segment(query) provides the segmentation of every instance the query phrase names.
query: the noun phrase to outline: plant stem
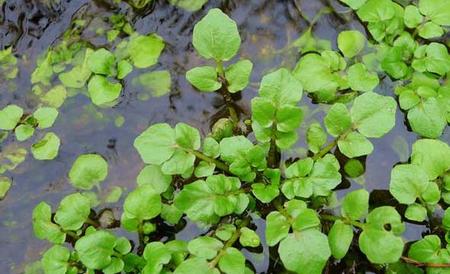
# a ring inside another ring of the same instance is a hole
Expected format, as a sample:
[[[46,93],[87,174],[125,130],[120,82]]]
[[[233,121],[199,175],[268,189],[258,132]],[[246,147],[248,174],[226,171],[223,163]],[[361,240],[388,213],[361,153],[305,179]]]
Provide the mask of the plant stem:
[[[328,144],[312,157],[313,160],[317,160],[321,158],[326,154],[332,150],[337,144],[339,137],[338,137]]]
[[[320,218],[324,220],[331,221],[341,220],[343,222],[347,224],[349,224],[362,229],[364,228],[364,224],[358,221],[350,220],[341,216],[327,215],[320,215]]]
[[[234,244],[239,238],[241,233],[241,229],[249,224],[249,219],[247,218],[242,221],[242,222],[233,234],[229,240],[228,240],[220,251],[218,255],[209,263],[209,266],[211,269],[215,267],[223,256],[226,254],[226,250],[234,245]]]
[[[77,240],[80,238],[77,234],[71,231],[69,231],[63,230],[64,234],[65,233],[74,239]]]
[[[196,156],[196,157],[209,163],[212,163],[216,165],[216,167],[226,172],[226,173],[230,173],[228,165],[216,159],[211,158],[202,153],[202,152],[195,150],[186,149],[187,152],[191,153]]]
[[[143,250],[145,246],[144,235],[145,237],[143,229],[143,224],[141,221],[138,226],[138,232],[139,246],[139,250]]]
[[[450,268],[450,264],[448,263],[432,263],[422,262],[412,259],[408,257],[402,256],[401,259],[405,262],[409,264],[412,264],[419,267],[426,267],[443,268]]]
[[[275,136],[276,130],[276,123],[274,122],[272,126],[270,145],[269,153],[268,158],[268,166],[272,168],[276,168],[278,164],[278,160],[277,162],[278,156],[278,150],[276,144],[276,140]]]
[[[228,84],[226,79],[224,70],[223,63],[220,59],[219,61],[216,61],[216,64],[218,75],[219,80],[222,84],[222,86],[220,90],[219,90],[224,99],[226,105],[228,109],[230,117],[234,124],[236,129],[236,127],[239,121],[239,118],[236,111],[233,106],[233,100],[228,89]]]
[[[95,221],[89,218],[88,217],[85,221],[85,223],[86,223],[95,227],[95,228],[100,227],[100,223],[97,221]]]

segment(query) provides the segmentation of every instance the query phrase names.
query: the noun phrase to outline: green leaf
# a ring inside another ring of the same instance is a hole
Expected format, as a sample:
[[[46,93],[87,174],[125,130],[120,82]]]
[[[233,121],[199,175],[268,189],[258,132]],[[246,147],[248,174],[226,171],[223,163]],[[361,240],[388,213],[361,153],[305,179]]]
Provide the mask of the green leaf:
[[[341,211],[342,215],[353,220],[358,220],[363,217],[368,213],[369,203],[369,193],[364,189],[359,189],[346,194],[342,202],[342,206]]]
[[[58,108],[62,106],[67,96],[67,92],[65,87],[62,85],[57,85],[51,89],[40,98],[43,103],[51,107]]]
[[[198,180],[193,183],[186,185],[182,190],[175,198],[174,203],[177,208],[187,214],[188,217],[192,220],[208,224],[215,223],[219,220],[219,217],[225,216],[234,213],[240,214],[247,207],[249,200],[247,196],[239,191],[241,184],[238,178],[232,177],[227,177],[223,175],[212,175],[205,180],[207,181]]]
[[[149,164],[160,165],[172,157],[176,149],[175,148],[176,143],[175,138],[175,130],[171,128],[168,124],[157,123],[151,126],[143,132],[136,138],[134,142],[134,146],[139,153],[144,163]]]
[[[45,273],[60,274],[66,274],[69,267],[70,251],[66,247],[59,245],[55,245],[48,249],[42,256],[42,265]]]
[[[446,116],[444,112],[435,98],[430,98],[425,101],[419,104],[408,111],[407,117],[413,131],[424,137],[431,138],[436,138],[440,136],[445,128],[447,124]]]
[[[217,61],[227,61],[234,57],[238,51],[241,43],[241,41],[236,23],[220,10],[216,8],[208,11],[208,14],[204,17],[194,26],[193,35],[193,44],[198,53],[202,56],[207,59],[213,58]]]
[[[200,135],[198,129],[192,127],[184,123],[178,123],[175,128],[175,138],[177,145],[178,145],[183,148],[197,150],[199,149],[201,144]]]
[[[139,186],[145,184],[149,185],[158,193],[162,193],[166,191],[169,187],[172,181],[172,176],[168,175],[162,173],[160,166],[154,165],[147,165],[142,169],[138,175],[137,179],[137,183]]]
[[[20,107],[16,105],[12,104],[7,106],[1,110],[0,111],[0,129],[3,130],[10,130],[14,129],[20,120],[23,114],[23,109]]]
[[[338,47],[345,57],[350,58],[351,58],[357,55],[363,50],[365,46],[366,40],[365,36],[360,32],[355,30],[350,30],[348,31],[343,31],[339,33],[337,40]]]
[[[215,139],[211,137],[208,137],[203,140],[203,144],[202,151],[205,155],[212,158],[216,158],[219,157],[220,153],[220,148],[219,144]]]
[[[51,221],[52,215],[51,208],[48,204],[44,202],[40,202],[33,210],[32,216],[32,220],[33,230],[36,237],[40,239],[45,239],[55,244],[60,244],[64,243],[66,237],[65,233],[61,231],[60,227]]]
[[[351,111],[351,115],[353,123],[361,134],[370,138],[378,138],[384,135],[392,129],[395,125],[396,103],[392,97],[379,95],[371,91],[357,97],[354,101]]]
[[[331,255],[327,237],[319,231],[315,229],[309,229],[298,233],[290,234],[284,239],[281,242],[278,249],[279,254],[285,268],[296,273],[307,273],[316,274],[322,273],[322,271],[325,266],[328,259]]]
[[[428,188],[429,184],[426,172],[419,166],[412,164],[402,164],[394,167],[391,172],[390,188],[389,189],[391,193],[400,203],[407,204],[413,204],[418,197],[421,197],[422,193]]]
[[[276,129],[280,132],[291,133],[289,132],[296,131],[303,119],[303,112],[301,108],[287,104],[286,104],[279,107],[276,113]]]
[[[426,72],[426,71],[438,74],[443,75],[450,71],[450,57],[447,48],[442,44],[433,42],[428,45],[419,47],[418,47],[414,53],[414,55],[416,58],[412,63],[412,67],[416,70],[422,72]]]
[[[172,205],[163,204],[162,207],[160,216],[167,222],[170,224],[174,225],[178,224],[178,223],[181,218],[183,214],[183,212],[182,212],[172,204]]]
[[[246,227],[244,227],[240,229],[240,236],[239,241],[242,246],[247,247],[256,247],[260,245],[260,239],[258,235],[256,232]]]
[[[275,113],[276,113],[276,109],[273,103],[270,99],[262,97],[256,97],[251,100],[252,114],[252,121],[256,122],[261,126],[266,128],[271,127],[274,121]]]
[[[221,88],[222,84],[218,80],[217,72],[215,68],[210,66],[204,66],[200,67],[196,67],[186,72],[186,76],[187,80],[195,87],[201,91],[208,92],[212,92],[217,90]]]
[[[408,89],[400,93],[399,98],[400,107],[405,110],[408,110],[419,104],[421,100],[419,96],[412,90],[411,90]]]
[[[158,192],[156,192],[150,184],[144,184],[137,187],[136,189],[129,193],[124,202],[124,212],[128,218],[135,218],[140,222],[151,219],[159,215],[161,211],[161,198]]]
[[[364,64],[358,63],[353,65],[348,68],[348,81],[351,89],[356,91],[367,92],[373,91],[378,84],[379,80],[377,73],[369,72]]]
[[[94,75],[90,80],[88,84],[88,92],[91,99],[94,104],[100,106],[110,103],[116,100],[120,95],[123,86],[119,83],[111,83],[108,79],[103,76],[98,75]]]
[[[283,239],[288,236],[289,231],[290,227],[290,223],[288,222],[287,218],[277,211],[272,211],[266,218],[266,225],[265,236],[268,246],[273,246]]]
[[[102,230],[98,230],[84,236],[79,239],[75,244],[75,249],[78,253],[79,259],[85,266],[91,269],[95,269],[100,270],[105,268],[112,263],[112,256],[114,252],[114,248],[116,244],[116,240],[115,236],[108,232]]]
[[[401,238],[396,236],[389,232],[381,230],[366,228],[361,234],[359,238],[359,245],[362,252],[366,255],[370,262],[378,264],[393,263],[399,260],[402,254],[403,250],[404,244]]]
[[[438,235],[426,235],[424,238],[412,244],[410,248],[408,253],[408,257],[417,261],[427,263],[446,263],[446,264],[450,263],[450,254],[448,249],[441,249],[441,241]],[[433,270],[437,270],[430,267],[427,269],[427,273],[439,273],[439,272],[433,272]],[[444,272],[440,273],[445,273],[447,271],[443,270]]]
[[[344,168],[344,170],[347,175],[351,178],[356,178],[363,175],[365,170],[364,166],[359,160],[355,159],[350,159],[345,163]]]
[[[419,0],[419,11],[432,21],[437,24],[446,26],[450,26],[450,3],[445,0]]]
[[[308,147],[311,152],[315,153],[319,152],[322,146],[326,143],[327,139],[327,135],[320,124],[316,122],[309,125],[306,136],[307,138]]]
[[[132,72],[133,68],[133,67],[129,62],[125,60],[122,60],[118,62],[117,67],[117,78],[120,79],[124,79],[128,74]]]
[[[342,221],[338,220],[333,224],[328,234],[328,239],[332,255],[337,259],[342,259],[346,255],[348,251],[353,238],[353,230],[351,225],[345,224]]]
[[[339,150],[346,156],[350,158],[360,157],[361,156],[368,155],[372,152],[374,148],[371,142],[363,135],[357,132],[353,131],[346,135],[339,138],[338,143]]]
[[[225,251],[224,255],[220,258],[219,263],[219,267],[222,272],[228,274],[244,274],[245,272],[245,260],[246,260],[244,256],[238,249],[232,247],[228,247]]]
[[[159,273],[162,269],[163,265],[168,264],[171,259],[171,252],[163,243],[159,242],[151,242],[145,246],[143,256],[147,262],[145,268],[143,269],[143,273]]]
[[[33,126],[26,124],[22,124],[18,126],[14,130],[16,138],[19,141],[24,141],[28,139],[33,136],[35,130]]]
[[[189,176],[192,173],[196,157],[192,154],[189,153],[182,150],[177,150],[169,160],[164,163],[161,167],[163,174],[172,175],[177,175],[177,174]]]
[[[445,143],[441,141],[437,140],[426,139],[422,139],[415,142],[412,147],[411,159],[411,163],[419,166],[423,168],[426,173],[429,180],[433,180],[439,176],[443,174],[450,169],[450,147]]]
[[[233,162],[236,158],[240,156],[247,151],[252,148],[253,144],[246,138],[243,136],[233,136],[235,137],[230,137],[222,139],[220,143],[220,152],[221,156],[220,157],[225,161],[229,162]]]
[[[444,29],[437,24],[433,22],[428,22],[423,25],[419,27],[419,36],[424,38],[426,39],[430,39],[440,37],[444,34]]]
[[[10,179],[6,177],[0,176],[0,200],[4,199],[12,184],[11,180]]]
[[[234,225],[230,224],[221,224],[215,231],[215,236],[221,240],[223,241],[227,241],[232,237],[236,230],[236,228]]]
[[[36,143],[32,145],[31,150],[34,158],[38,160],[50,160],[54,159],[58,155],[60,144],[60,140],[58,136],[52,132],[49,132],[45,134],[43,138]]]
[[[298,213],[294,220],[292,224],[292,227],[294,231],[300,231],[312,228],[316,228],[320,226],[320,219],[319,219],[315,210],[307,208],[302,208]]]
[[[252,185],[252,192],[258,200],[259,200],[264,203],[269,203],[279,195],[279,190],[278,185],[272,184],[267,185],[262,183],[255,183],[253,184]]]
[[[188,248],[189,252],[197,257],[203,258],[206,259],[213,259],[217,254],[219,250],[223,247],[223,243],[220,241],[214,238],[207,236],[203,236],[196,238],[188,243]]]
[[[359,245],[361,250],[368,258],[370,262],[379,264],[392,263],[398,261],[402,254],[404,245],[402,238],[395,236],[402,234],[405,228],[404,224],[401,221],[401,217],[393,207],[386,206],[382,206],[376,208],[370,212],[366,219],[366,223],[362,232],[359,238]]]
[[[300,81],[306,91],[314,93],[318,96],[320,101],[326,102],[334,99],[336,90],[340,87],[339,79],[342,77],[334,74],[330,67],[331,65],[324,57],[315,53],[311,53],[301,57],[293,72],[294,76]],[[321,94],[328,94],[325,96],[321,96]]]
[[[253,68],[253,64],[250,60],[242,59],[226,68],[225,73],[225,77],[228,84],[227,88],[230,93],[235,93],[242,90],[246,88],[249,82],[251,74]]]
[[[85,190],[90,190],[94,186],[100,183],[107,177],[108,173],[108,165],[104,158],[97,154],[85,154],[79,156],[74,162],[68,175],[71,183],[74,187]]]
[[[77,193],[66,196],[62,200],[59,206],[54,218],[55,222],[61,226],[65,230],[71,230],[75,231],[81,228],[81,227],[88,218],[90,211],[90,200],[86,197],[78,193]]]
[[[301,99],[303,90],[302,85],[288,70],[284,68],[279,69],[266,75],[262,78],[259,91],[259,95],[266,98],[270,99],[277,107],[286,104],[297,104]]]
[[[410,220],[414,221],[421,222],[425,220],[427,216],[427,209],[423,206],[421,204],[415,203],[408,206],[405,212],[405,217]]]
[[[146,68],[156,64],[161,53],[164,48],[164,43],[163,39],[159,36],[155,34],[151,34],[146,36],[140,35],[132,36],[127,46],[127,51],[134,66],[138,68]]]
[[[59,114],[57,109],[56,108],[48,107],[40,107],[33,113],[33,117],[37,120],[38,126],[41,129],[49,128],[52,127],[55,121]]]
[[[341,103],[335,103],[329,110],[327,114],[324,119],[325,126],[329,134],[336,137],[342,134],[348,130],[351,126],[351,120],[350,113],[345,105]]]
[[[444,217],[443,215],[442,222],[443,228],[447,231],[449,231],[450,229],[450,210],[448,207],[444,212]]]
[[[89,68],[92,72],[96,74],[100,74],[108,76],[113,76],[114,73],[115,57],[111,52],[103,48],[100,48],[92,53],[88,58],[87,63]]]
[[[409,28],[416,28],[423,20],[423,18],[419,11],[419,10],[416,6],[412,5],[409,5],[405,7],[404,20],[405,25]]]

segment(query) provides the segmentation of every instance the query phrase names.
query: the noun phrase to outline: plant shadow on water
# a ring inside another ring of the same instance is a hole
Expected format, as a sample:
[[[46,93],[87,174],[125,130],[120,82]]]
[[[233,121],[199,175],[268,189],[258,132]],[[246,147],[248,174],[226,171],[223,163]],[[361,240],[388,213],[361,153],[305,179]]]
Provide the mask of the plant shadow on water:
[[[321,16],[314,28],[315,34],[321,38],[335,42],[339,32],[350,28],[364,31],[364,26],[335,0],[331,1],[288,0],[211,1],[199,11],[192,13],[169,5],[164,1],[157,1],[150,9],[137,13],[123,6],[113,11],[107,1],[74,0],[44,1],[6,0],[0,12],[0,49],[12,46],[17,56],[25,56],[19,62],[19,74],[12,83],[0,83],[0,106],[14,103],[30,110],[34,109],[37,103],[31,92],[30,78],[38,56],[61,39],[62,34],[69,28],[74,17],[84,19],[92,23],[92,27],[80,36],[95,47],[108,46],[108,40],[98,37],[92,29],[101,28],[102,20],[118,12],[129,17],[137,31],[144,34],[156,32],[166,41],[166,47],[155,69],[169,69],[172,79],[172,87],[169,95],[141,101],[142,88],[126,80],[119,103],[114,108],[102,109],[95,108],[86,96],[77,95],[68,99],[60,109],[60,115],[52,130],[60,136],[62,145],[59,155],[54,161],[37,161],[30,157],[16,169],[7,175],[13,179],[13,184],[6,198],[0,202],[0,269],[2,273],[23,273],[26,265],[40,259],[40,253],[47,248],[48,244],[34,237],[31,222],[32,209],[43,199],[55,204],[65,195],[73,191],[67,180],[67,174],[76,156],[85,153],[98,153],[106,157],[111,168],[108,178],[103,188],[107,189],[115,186],[131,189],[143,164],[132,144],[137,135],[150,125],[159,122],[166,122],[173,125],[178,122],[185,122],[197,128],[205,135],[214,121],[224,113],[222,98],[213,93],[199,93],[185,80],[186,70],[205,62],[195,53],[191,43],[193,25],[213,7],[219,7],[226,12],[237,22],[243,40],[240,56],[254,61],[255,65],[248,90],[237,103],[245,116],[249,116],[250,101],[257,93],[258,83],[263,75],[281,66],[293,68],[299,56],[297,50],[284,48],[308,27],[308,23],[304,18],[311,18],[326,6],[331,5],[334,10]],[[374,152],[365,159],[366,173],[357,179],[346,178],[354,185],[364,182],[367,190],[381,190],[373,192],[371,203],[389,204],[393,198],[386,195],[392,166],[399,162],[406,162],[410,154],[411,145],[418,137],[405,127],[404,114],[398,110],[395,128],[383,138],[374,140]],[[244,251],[258,273],[277,273],[277,262],[270,263],[270,253],[266,244],[261,250],[250,250]],[[325,114],[321,105],[313,103],[309,97],[301,102],[308,109],[299,136],[305,136],[307,125],[314,121],[321,121]],[[175,236],[173,231],[162,232],[160,237],[187,239],[205,232],[193,224],[189,223]],[[424,225],[407,224],[406,239],[417,239],[427,229]],[[377,88],[377,92],[384,95],[393,95],[392,83],[386,76]],[[261,239],[264,244],[264,221],[254,220]],[[10,137],[0,147],[0,152],[17,141]],[[115,125],[116,117],[123,117],[126,121],[120,128]],[[111,204],[116,217],[121,214],[119,205]],[[450,138],[448,127],[441,138],[448,143]],[[349,190],[348,183],[337,195],[341,196]],[[287,151],[281,156],[287,159],[294,153]],[[305,138],[300,138],[299,145],[305,146]],[[145,69],[132,72],[136,75],[144,73]],[[346,271],[336,265],[336,273]]]

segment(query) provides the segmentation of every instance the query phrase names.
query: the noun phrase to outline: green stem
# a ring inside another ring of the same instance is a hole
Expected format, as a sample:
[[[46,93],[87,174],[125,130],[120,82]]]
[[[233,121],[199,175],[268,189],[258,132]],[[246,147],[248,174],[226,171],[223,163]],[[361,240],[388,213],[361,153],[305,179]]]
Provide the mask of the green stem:
[[[350,220],[346,218],[341,216],[327,215],[320,215],[320,217],[322,220],[331,221],[335,221],[340,220],[344,223],[363,229],[364,228],[364,224],[358,221],[352,220]]]
[[[143,251],[145,244],[144,237],[143,224],[141,221],[138,226],[138,233],[139,245],[139,249],[142,249]]]
[[[272,126],[271,136],[269,153],[268,157],[268,165],[272,168],[276,168],[277,166],[278,150],[276,144],[276,140],[275,136],[276,132],[276,123],[274,122]]]
[[[222,257],[226,254],[226,250],[234,245],[234,244],[239,238],[241,234],[241,230],[242,228],[247,226],[250,222],[248,218],[247,218],[242,221],[242,222],[239,226],[239,227],[233,234],[230,239],[226,242],[224,246],[220,251],[218,255],[209,263],[209,266],[212,270],[212,268],[216,267],[216,266]]]
[[[273,201],[274,208],[275,207],[291,224],[294,221],[292,217],[286,210],[283,206],[280,198],[278,198]]]
[[[97,228],[98,227],[100,227],[100,223],[97,221],[95,221],[89,218],[88,217],[85,221],[85,223],[86,223],[93,226]]]
[[[232,99],[229,91],[228,90],[228,84],[225,75],[223,63],[221,60],[217,60],[219,61],[216,61],[217,72],[218,74],[219,80],[222,84],[222,88],[220,89],[220,93],[221,93],[223,97],[229,112],[230,117],[232,120],[234,124],[235,128],[236,128],[239,121],[239,118],[236,111],[233,106],[233,99]]]
[[[201,152],[196,150],[186,149],[187,152],[191,153],[198,158],[205,161],[209,163],[215,164],[217,168],[218,168],[226,172],[226,173],[230,173],[228,165],[218,160],[207,156]]]
[[[71,231],[69,231],[63,230],[64,234],[65,233],[74,239],[77,240],[80,238],[77,234]]]
[[[333,140],[333,141],[328,144],[312,157],[313,160],[317,160],[321,158],[326,154],[329,152],[336,146],[339,139],[339,137]]]

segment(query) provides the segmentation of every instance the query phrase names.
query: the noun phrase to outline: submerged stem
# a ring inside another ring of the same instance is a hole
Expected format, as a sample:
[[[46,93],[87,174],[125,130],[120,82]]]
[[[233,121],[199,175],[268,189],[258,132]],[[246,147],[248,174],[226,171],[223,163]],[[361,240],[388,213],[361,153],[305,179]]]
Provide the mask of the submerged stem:
[[[448,263],[434,263],[422,262],[412,259],[408,257],[402,256],[401,258],[405,263],[412,264],[418,267],[423,267],[446,268],[450,268],[450,264]]]
[[[327,215],[320,215],[320,218],[324,220],[331,221],[335,221],[340,220],[344,223],[363,229],[364,228],[364,224],[358,221],[352,220],[350,220],[341,216]]]
[[[209,163],[215,164],[217,168],[218,168],[226,172],[226,173],[230,173],[228,165],[216,159],[210,157],[206,155],[199,151],[195,150],[186,150],[190,153],[191,153],[198,158],[205,161]]]
[[[242,228],[247,226],[250,223],[248,218],[247,218],[242,221],[242,222],[233,234],[229,240],[228,240],[220,251],[218,255],[209,263],[209,267],[212,268],[213,268],[217,265],[220,260],[225,254],[227,249],[233,246],[234,244],[239,238],[241,234],[241,230]]]
[[[235,128],[236,128],[239,121],[239,118],[237,112],[233,106],[233,100],[230,93],[228,89],[228,84],[225,75],[223,63],[220,59],[216,63],[217,71],[219,80],[222,84],[222,86],[219,91],[223,97],[226,105],[227,106],[230,117],[234,124]]]
[[[317,160],[321,158],[333,149],[337,144],[339,137],[338,137],[328,144],[312,157],[313,160]]]
[[[269,153],[268,158],[268,166],[272,168],[276,168],[278,164],[278,150],[277,148],[275,135],[276,133],[276,123],[274,122],[272,126],[270,145]]]

